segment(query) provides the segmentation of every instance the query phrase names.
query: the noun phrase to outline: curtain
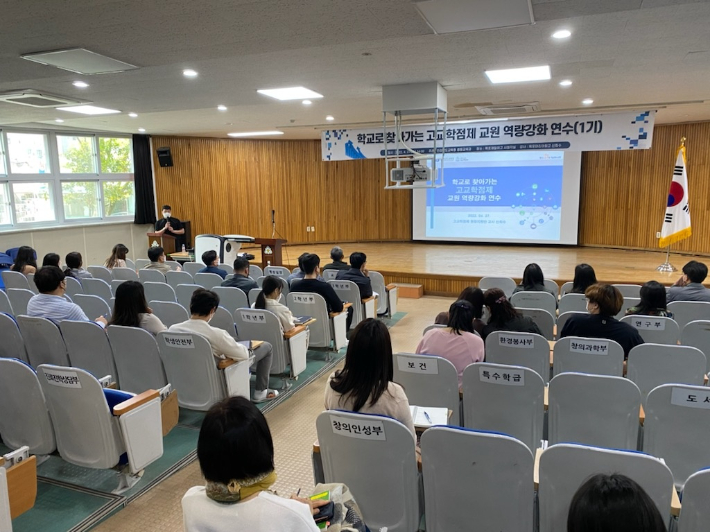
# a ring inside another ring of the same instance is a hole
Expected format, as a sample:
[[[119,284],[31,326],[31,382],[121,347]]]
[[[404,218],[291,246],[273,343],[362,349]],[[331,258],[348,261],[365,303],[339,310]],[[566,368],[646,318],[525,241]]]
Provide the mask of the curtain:
[[[135,224],[155,224],[156,220],[156,212],[151,163],[151,155],[150,144],[148,135],[140,135],[134,134],[132,138],[134,163],[135,205]]]

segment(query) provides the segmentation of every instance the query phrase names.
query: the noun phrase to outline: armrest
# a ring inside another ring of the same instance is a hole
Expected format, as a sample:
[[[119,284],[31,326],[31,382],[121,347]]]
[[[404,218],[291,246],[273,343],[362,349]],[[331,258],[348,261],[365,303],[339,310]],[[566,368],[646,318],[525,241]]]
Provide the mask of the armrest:
[[[306,327],[302,325],[298,325],[300,326],[296,326],[291,330],[283,334],[284,339],[288,339],[293,337],[300,333],[305,331]]]
[[[540,457],[543,451],[543,448],[537,448],[535,452],[534,470],[533,474],[534,480],[534,486],[537,490],[539,483],[539,465]]]
[[[389,291],[394,289],[398,287],[396,286],[398,285],[391,283],[385,286],[385,288],[386,291]]]
[[[672,491],[671,510],[671,515],[675,517],[679,517],[681,510],[681,502],[676,491],[675,486]]]
[[[29,458],[15,465],[7,470],[7,481],[11,518],[14,519],[34,506],[37,494],[37,465],[35,456],[30,456]]]
[[[319,441],[316,440],[313,445],[313,453],[321,454],[320,453],[320,448]]]
[[[352,304],[348,302],[343,304],[343,310],[339,312],[330,312],[329,314],[329,318],[333,318],[337,316],[346,312],[347,308],[351,307],[353,305]]]
[[[113,416],[120,416],[156,398],[160,398],[160,393],[156,390],[149,390],[137,395],[115,406],[113,410]]]
[[[361,299],[361,302],[364,304],[369,303],[367,302],[374,301],[376,298],[376,296],[372,295],[374,296],[369,296],[371,297]]]
[[[220,359],[217,365],[218,369],[222,370],[238,362],[239,361],[229,358],[225,358],[227,359]]]
[[[549,402],[549,386],[545,386],[544,389],[544,410],[546,411],[548,410]]]

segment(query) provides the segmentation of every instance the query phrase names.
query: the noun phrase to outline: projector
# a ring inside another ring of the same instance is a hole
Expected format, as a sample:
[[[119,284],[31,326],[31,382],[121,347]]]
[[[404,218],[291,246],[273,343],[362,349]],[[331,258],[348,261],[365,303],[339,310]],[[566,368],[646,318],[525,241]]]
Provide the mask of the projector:
[[[392,182],[406,182],[429,181],[431,178],[431,170],[428,166],[424,166],[417,163],[414,163],[412,167],[400,168],[395,168],[391,169],[390,178]]]

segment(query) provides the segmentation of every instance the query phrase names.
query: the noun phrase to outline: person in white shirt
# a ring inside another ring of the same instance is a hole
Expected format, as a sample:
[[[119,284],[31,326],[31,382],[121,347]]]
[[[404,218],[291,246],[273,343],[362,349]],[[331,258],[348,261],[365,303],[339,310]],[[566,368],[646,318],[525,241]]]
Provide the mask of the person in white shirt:
[[[283,332],[288,332],[295,328],[294,318],[290,309],[279,301],[282,293],[282,284],[280,279],[275,276],[268,276],[263,279],[262,290],[258,296],[253,308],[268,310],[276,315],[281,325]]]
[[[192,295],[190,303],[190,310],[191,316],[189,320],[172,325],[169,330],[174,332],[197,333],[206,338],[210,344],[214,356],[220,359],[229,358],[240,361],[249,359],[251,350],[239,343],[224,330],[210,326],[209,322],[215,314],[220,300],[218,295],[212,291],[198,288]],[[272,346],[269,342],[264,342],[252,351],[255,358],[256,370],[256,378],[255,391],[251,398],[253,402],[262,402],[274,399],[278,396],[278,391],[268,388],[270,370],[272,363]]]
[[[273,442],[267,422],[262,413],[246,399],[241,397],[229,397],[211,407],[207,413],[201,427],[197,445],[197,454],[201,470],[206,482],[206,486],[196,486],[189,489],[182,499],[184,531],[189,532],[272,532],[316,532],[320,529],[315,523],[313,517],[319,507],[326,505],[328,501],[313,501],[293,496],[289,499],[281,497],[268,490],[276,480]]]

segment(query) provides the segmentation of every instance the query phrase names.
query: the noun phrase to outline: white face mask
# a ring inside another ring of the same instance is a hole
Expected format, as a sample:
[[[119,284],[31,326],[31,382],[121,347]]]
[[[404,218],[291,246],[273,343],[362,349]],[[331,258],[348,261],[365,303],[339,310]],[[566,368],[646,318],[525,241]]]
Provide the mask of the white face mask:
[[[166,219],[170,218],[171,213],[169,212],[163,212],[163,217]]]

